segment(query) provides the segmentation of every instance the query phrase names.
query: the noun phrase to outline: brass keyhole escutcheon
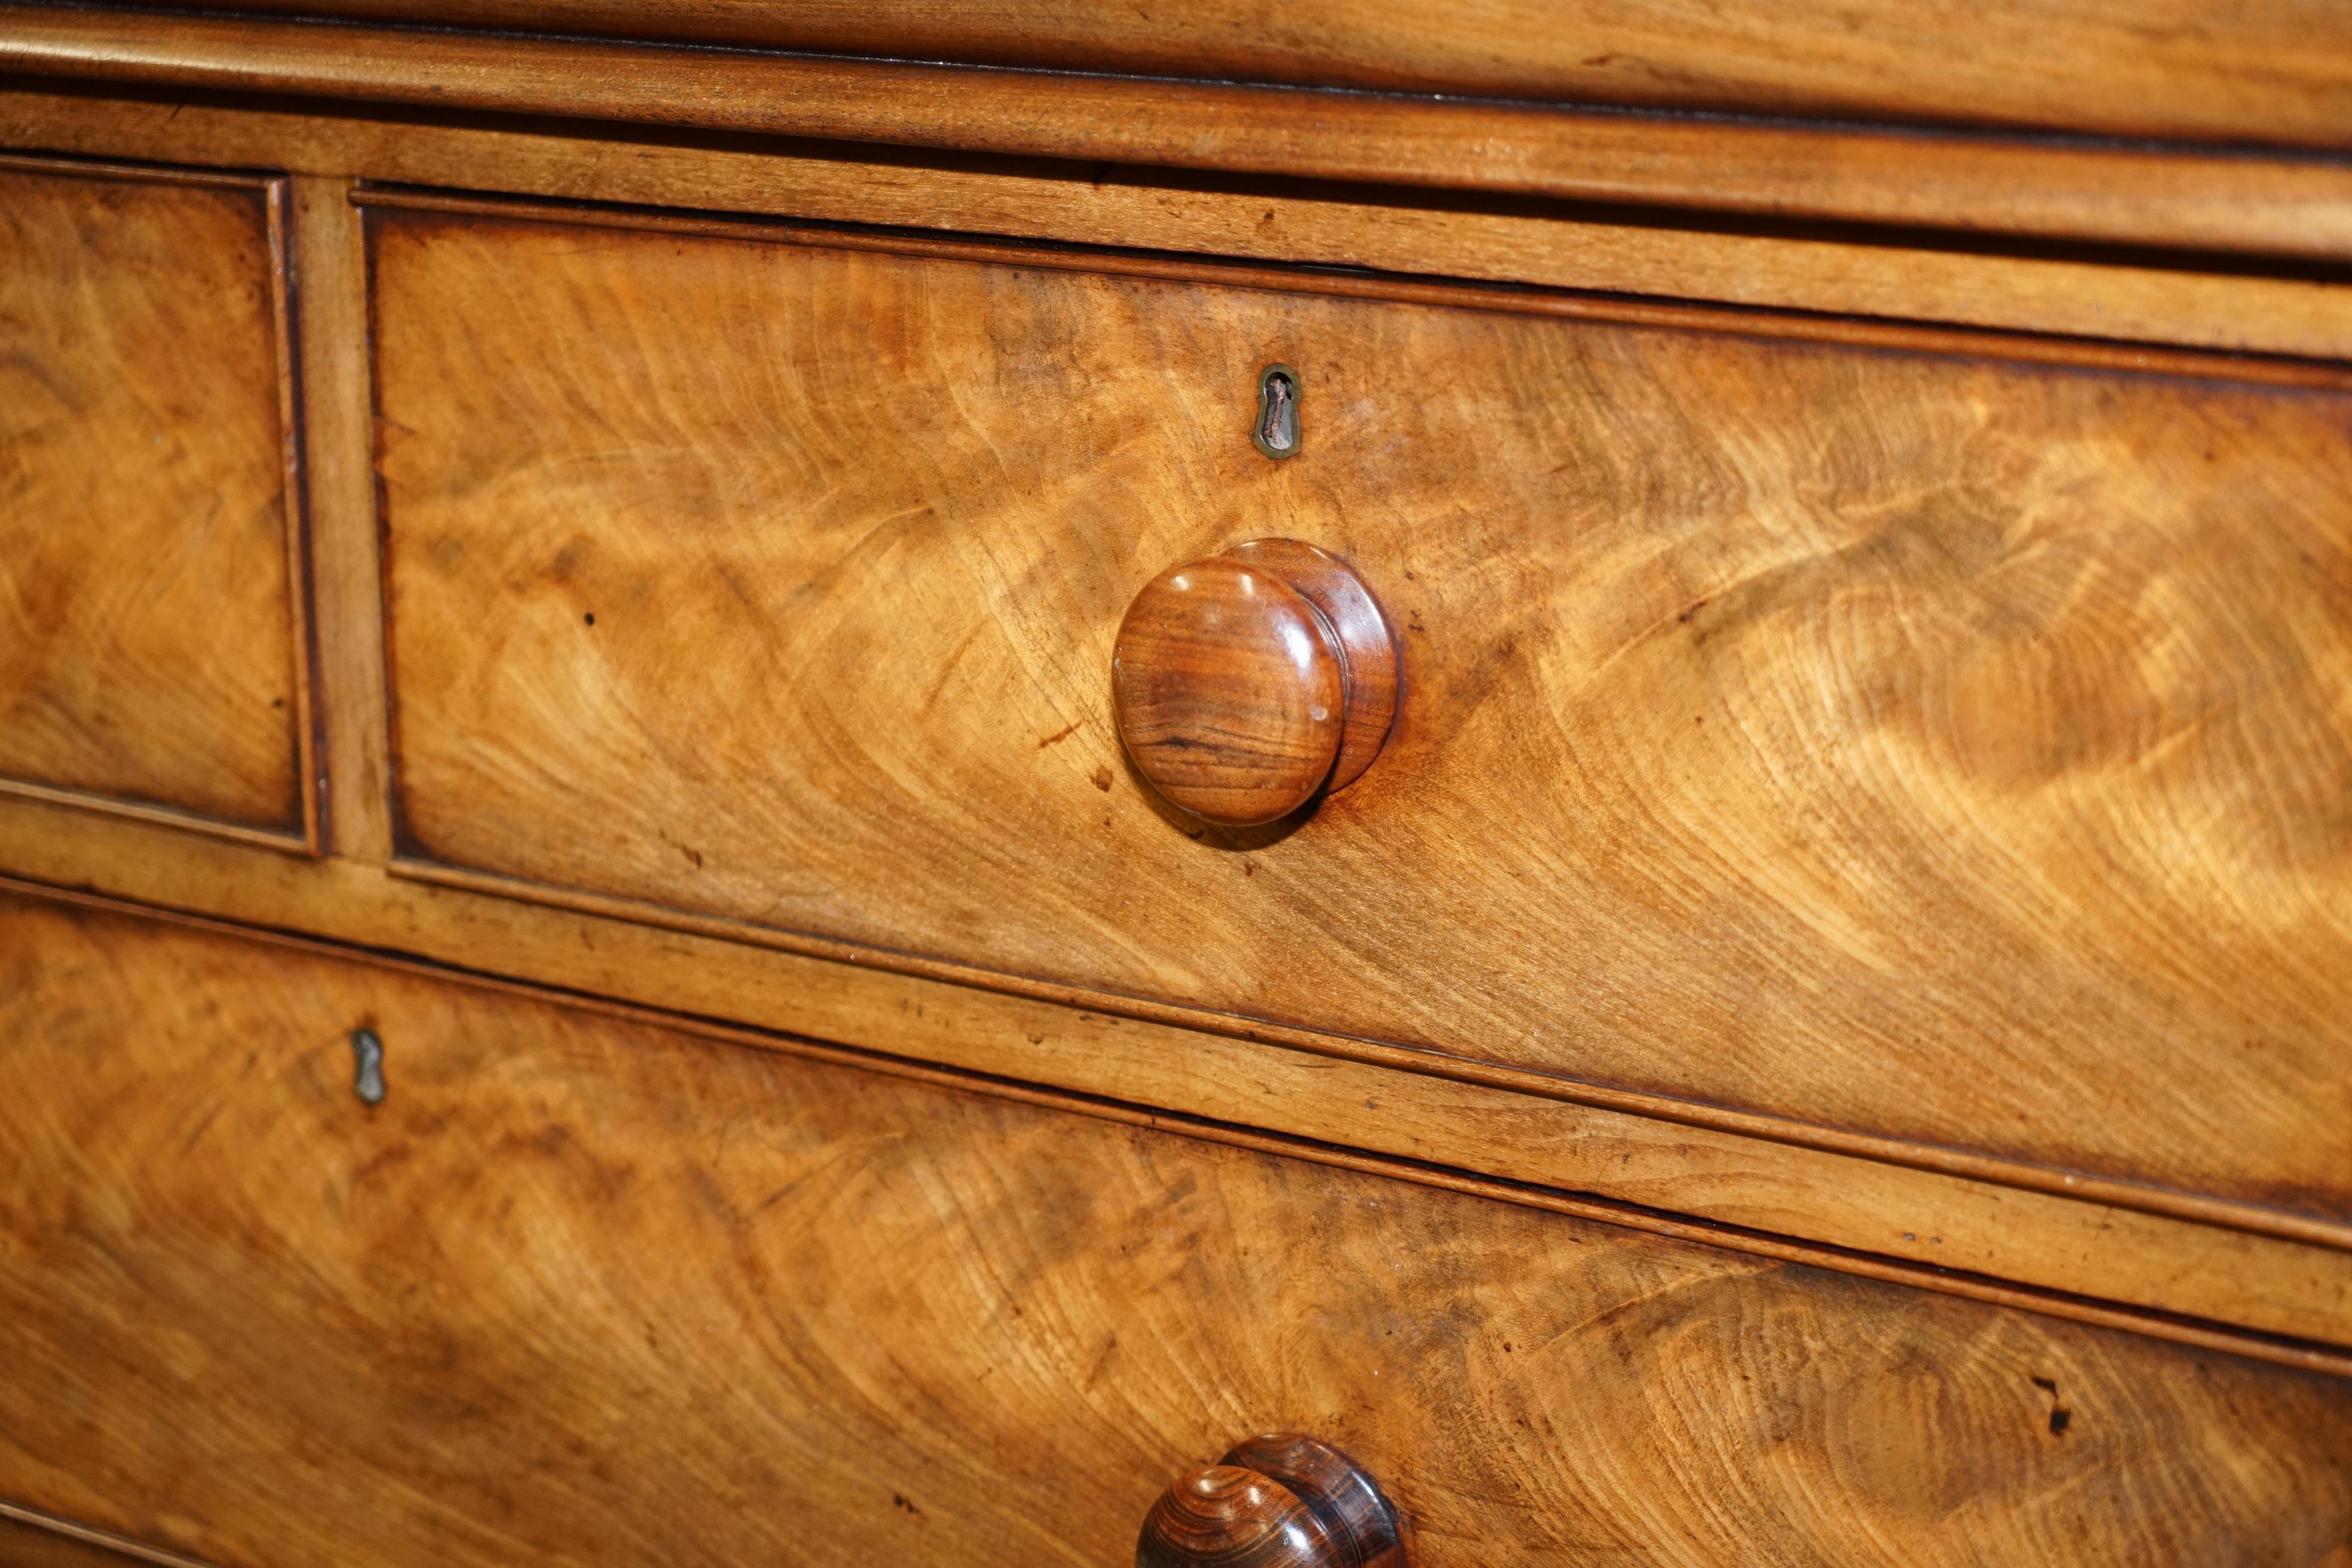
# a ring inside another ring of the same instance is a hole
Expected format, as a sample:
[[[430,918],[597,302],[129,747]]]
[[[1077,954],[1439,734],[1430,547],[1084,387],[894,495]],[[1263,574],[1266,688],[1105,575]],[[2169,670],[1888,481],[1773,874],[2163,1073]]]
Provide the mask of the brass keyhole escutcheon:
[[[1283,459],[1298,454],[1303,437],[1300,415],[1301,388],[1297,373],[1284,363],[1268,364],[1260,374],[1258,384],[1258,408],[1252,438],[1258,450],[1271,458]]]

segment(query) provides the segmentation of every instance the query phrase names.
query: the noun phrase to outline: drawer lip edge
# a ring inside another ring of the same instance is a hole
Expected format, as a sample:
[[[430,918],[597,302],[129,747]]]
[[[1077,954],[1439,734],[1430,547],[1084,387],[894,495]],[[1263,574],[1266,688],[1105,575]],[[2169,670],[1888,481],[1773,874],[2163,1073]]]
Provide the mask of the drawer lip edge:
[[[0,5],[0,68],[32,74],[570,117],[1023,156],[1575,200],[1959,232],[2011,232],[2044,238],[2344,258],[2352,255],[2352,227],[2340,211],[2315,241],[2310,212],[2329,210],[2348,173],[2324,149],[2125,141],[2075,134],[1569,106],[1515,99],[1209,80],[832,55],[795,50],[471,31],[373,23],[102,11],[80,16]],[[2012,214],[1987,210],[1986,193],[2006,190]],[[908,104],[951,100],[955,109],[923,115]],[[1757,188],[1756,171],[1793,169]],[[2112,200],[2118,181],[2136,199]]]
[[[128,1560],[155,1564],[159,1568],[215,1568],[209,1562],[89,1526],[60,1516],[0,1499],[0,1521],[51,1534],[121,1556]]]
[[[236,822],[167,805],[8,776],[0,776],[0,795],[209,836],[242,845],[255,846],[300,857],[316,857],[320,848],[314,833],[302,824],[274,826]]]
[[[2352,1341],[2340,1343],[1871,1252],[1528,1181],[1519,1181],[1181,1111],[1173,1111],[957,1066],[932,1063],[872,1047],[840,1044],[436,962],[431,959],[50,885],[0,872],[0,893],[130,916],[344,962],[373,965],[494,994],[523,997],[688,1037],[886,1074],[942,1088],[1045,1107],[1628,1228],[1660,1237],[1979,1301],[2352,1380]],[[187,1560],[165,1559],[174,1568],[211,1568]]]
[[[2155,1184],[2082,1173],[1596,1083],[1529,1068],[1114,992],[661,904],[398,854],[383,868],[395,879],[782,952],[810,959],[949,984],[1093,1013],[1155,1024],[1769,1142],[2339,1251],[2352,1251],[2352,1225]]]
[[[2107,374],[2335,392],[2352,391],[2352,363],[2315,355],[1894,317],[1826,313],[1792,307],[1621,295],[1548,284],[1332,268],[1328,265],[971,233],[596,200],[420,186],[363,178],[353,181],[350,200],[364,213],[409,213],[614,229],[1207,285],[1215,287],[1491,312],[1514,316],[2070,368]]]

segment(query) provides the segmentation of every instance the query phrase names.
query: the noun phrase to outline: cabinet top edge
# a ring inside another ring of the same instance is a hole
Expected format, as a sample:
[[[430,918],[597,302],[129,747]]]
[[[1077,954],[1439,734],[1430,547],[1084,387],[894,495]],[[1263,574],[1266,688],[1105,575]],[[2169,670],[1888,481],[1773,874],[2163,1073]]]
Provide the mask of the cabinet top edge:
[[[1075,71],[1063,65],[868,58],[782,48],[821,40],[796,33],[750,47],[466,30],[411,25],[439,16],[431,0],[356,0],[357,22],[0,4],[0,71],[51,78],[416,106],[436,111],[517,114],[1063,161],[1076,164],[1171,168],[1400,190],[1407,202],[1451,191],[1497,199],[1723,214],[1743,221],[1953,233],[2004,241],[2284,258],[2333,268],[2352,260],[2351,123],[2303,136],[2302,148],[2250,146],[2262,124],[2251,121],[2215,147],[2086,140],[2122,132],[2121,125],[2053,127],[1824,123],[1687,112],[1695,107],[1748,113],[1760,107],[1735,100],[1629,109],[1319,82],[1271,84]],[[1109,50],[1093,65],[1169,65]],[[900,47],[919,53],[933,40],[908,28]],[[576,21],[577,0],[541,22]]]

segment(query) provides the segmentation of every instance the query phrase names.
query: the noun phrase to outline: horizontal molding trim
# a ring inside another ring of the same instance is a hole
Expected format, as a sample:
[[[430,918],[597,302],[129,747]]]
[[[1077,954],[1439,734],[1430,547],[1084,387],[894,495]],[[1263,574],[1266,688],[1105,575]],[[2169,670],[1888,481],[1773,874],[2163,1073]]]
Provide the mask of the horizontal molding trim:
[[[1348,89],[1261,87],[984,67],[902,63],[773,51],[0,4],[0,72],[556,116],[1133,165],[1147,165],[1901,228],[2342,262],[2352,259],[2352,164],[2331,157],[2220,154],[2090,142],[1668,116]]]

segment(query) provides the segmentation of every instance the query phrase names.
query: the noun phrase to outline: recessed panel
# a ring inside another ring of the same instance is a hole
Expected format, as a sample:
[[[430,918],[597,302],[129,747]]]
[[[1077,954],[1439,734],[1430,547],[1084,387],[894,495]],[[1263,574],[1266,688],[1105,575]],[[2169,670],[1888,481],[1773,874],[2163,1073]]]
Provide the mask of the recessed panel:
[[[0,161],[0,785],[298,840],[307,829],[302,778],[303,664],[293,584],[282,266],[267,181],[231,177],[89,172]]]

